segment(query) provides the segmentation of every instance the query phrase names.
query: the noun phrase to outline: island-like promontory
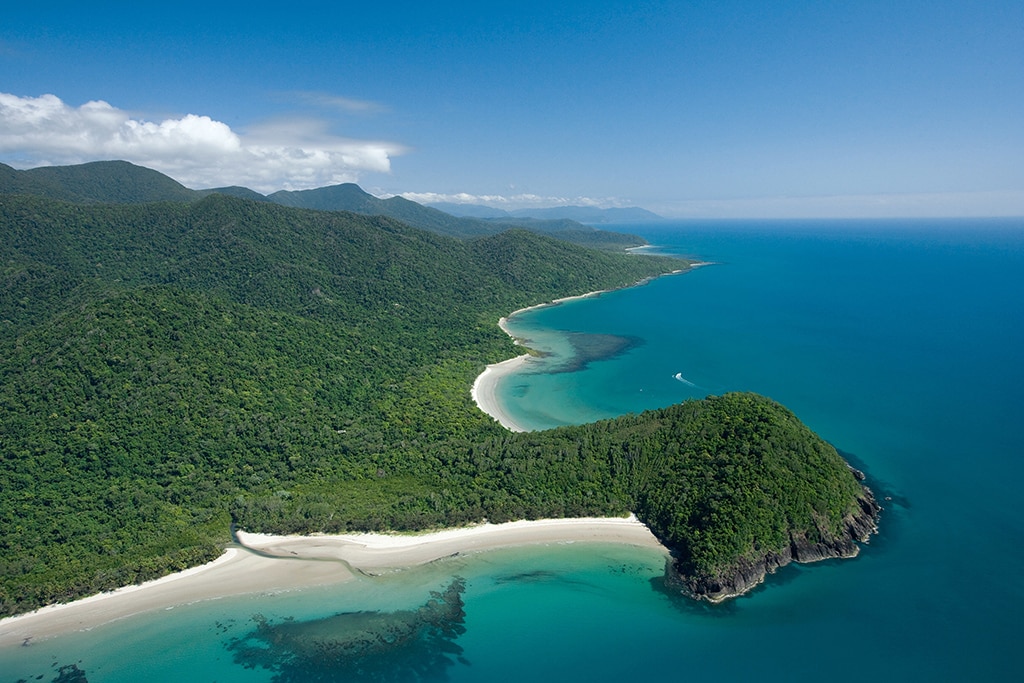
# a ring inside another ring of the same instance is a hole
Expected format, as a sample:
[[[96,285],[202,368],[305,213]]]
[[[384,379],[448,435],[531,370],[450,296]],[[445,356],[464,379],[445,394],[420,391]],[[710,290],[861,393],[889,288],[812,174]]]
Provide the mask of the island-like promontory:
[[[863,481],[866,475],[848,465],[832,446],[820,438],[782,406],[760,395],[734,393],[609,421],[607,425],[583,426],[579,439],[592,442],[591,429],[621,431],[627,435],[622,445],[631,461],[618,475],[627,487],[630,508],[672,554],[665,571],[667,583],[691,598],[717,602],[745,594],[778,569],[789,564],[855,557],[876,530],[880,507]],[[489,367],[474,383],[473,397],[478,406],[512,432],[526,431],[505,413],[494,389],[498,378],[517,371],[529,356],[521,356]],[[629,439],[633,422],[645,433],[641,445]],[[502,318],[498,326],[512,337]],[[629,476],[642,471],[643,477]],[[548,436],[534,435],[536,441]]]
[[[847,515],[838,536],[823,529],[817,540],[813,540],[805,533],[789,532],[789,543],[781,548],[739,558],[735,563],[712,572],[699,572],[673,558],[669,560],[666,572],[667,583],[690,597],[715,603],[743,595],[763,582],[768,575],[793,562],[808,563],[824,560],[851,558],[859,555],[861,543],[866,543],[872,534],[877,533],[877,520],[881,509],[870,490],[865,487],[863,496],[858,499],[858,508]]]
[[[562,464],[591,471],[601,459],[607,461],[606,490],[628,507],[670,552],[669,582],[691,597],[716,602],[743,594],[763,581],[766,575],[789,563],[853,557],[876,529],[880,507],[861,481],[863,475],[850,467],[837,451],[777,402],[753,393],[730,393],[587,425],[530,433],[507,443],[506,452],[537,449],[589,461],[590,465]]]
[[[716,602],[745,593],[763,581],[766,575],[789,563],[857,556],[860,546],[876,529],[880,508],[870,490],[860,482],[864,475],[851,468],[836,450],[779,404],[756,394],[735,393],[685,403],[658,411],[652,422],[669,421],[663,448],[652,450],[642,478],[637,481],[634,511],[672,553],[672,582],[692,597]]]

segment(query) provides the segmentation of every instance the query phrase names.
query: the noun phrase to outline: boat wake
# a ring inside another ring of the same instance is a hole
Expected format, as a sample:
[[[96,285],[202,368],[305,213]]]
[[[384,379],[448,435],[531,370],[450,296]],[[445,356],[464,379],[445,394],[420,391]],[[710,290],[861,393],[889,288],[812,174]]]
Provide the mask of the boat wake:
[[[684,378],[680,372],[678,372],[672,377],[682,383],[690,387],[699,388],[696,384]]]

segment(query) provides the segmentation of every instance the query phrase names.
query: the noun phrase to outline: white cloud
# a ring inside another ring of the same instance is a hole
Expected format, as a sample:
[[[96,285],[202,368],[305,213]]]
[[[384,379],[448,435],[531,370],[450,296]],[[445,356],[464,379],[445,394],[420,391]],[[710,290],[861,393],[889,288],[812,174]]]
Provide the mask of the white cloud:
[[[92,101],[75,108],[50,93],[36,98],[0,93],[0,154],[10,163],[21,167],[77,163],[101,159],[122,159],[164,172],[189,187],[197,188],[226,185],[243,185],[266,193],[280,189],[302,189],[358,180],[363,172],[389,172],[391,158],[405,151],[401,145],[389,142],[346,139],[329,134],[324,123],[310,119],[286,121],[254,129],[250,135],[240,135],[224,123],[196,114],[155,122],[139,119],[102,101]]]
[[[326,93],[310,91],[297,91],[292,94],[305,103],[354,113],[381,113],[389,111],[388,107],[376,102],[354,98],[333,95]]]
[[[547,196],[525,193],[513,195],[478,195],[466,193],[404,192],[399,196],[422,204],[445,203],[482,205],[507,210],[530,208],[546,208],[568,206],[582,206],[604,208],[624,207],[632,205],[615,198],[598,199],[587,197],[568,197]]]

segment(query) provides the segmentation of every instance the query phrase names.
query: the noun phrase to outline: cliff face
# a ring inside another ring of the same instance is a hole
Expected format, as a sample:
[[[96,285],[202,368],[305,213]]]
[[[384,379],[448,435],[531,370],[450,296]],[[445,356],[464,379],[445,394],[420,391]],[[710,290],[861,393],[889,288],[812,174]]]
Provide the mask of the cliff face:
[[[682,573],[674,562],[667,570],[669,581],[691,597],[716,603],[743,594],[761,583],[767,575],[792,562],[806,563],[829,559],[854,557],[860,552],[858,543],[867,541],[871,534],[877,532],[877,518],[882,508],[876,502],[870,489],[865,487],[863,495],[858,500],[858,509],[844,519],[843,533],[835,537],[828,536],[817,542],[809,541],[804,535],[791,532],[789,545],[776,552],[772,552],[755,559],[743,558],[730,570],[713,575],[692,576]]]

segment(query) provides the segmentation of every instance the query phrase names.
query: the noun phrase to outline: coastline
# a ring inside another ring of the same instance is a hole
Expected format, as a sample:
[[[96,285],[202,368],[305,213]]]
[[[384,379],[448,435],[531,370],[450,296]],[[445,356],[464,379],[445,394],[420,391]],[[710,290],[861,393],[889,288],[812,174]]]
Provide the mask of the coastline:
[[[372,576],[394,569],[424,564],[446,557],[507,547],[564,542],[595,542],[618,543],[648,547],[663,547],[650,530],[634,516],[625,517],[575,518],[512,521],[499,524],[485,523],[418,534],[361,533],[357,534],[301,536],[294,535],[280,536],[237,532],[238,538],[245,548],[256,551],[261,555],[287,559],[341,561],[354,572]]]
[[[481,411],[490,416],[507,430],[514,432],[525,432],[529,430],[515,422],[505,410],[503,404],[497,399],[497,386],[500,380],[507,376],[516,372],[532,358],[528,353],[510,359],[486,366],[485,370],[475,379],[471,389],[471,397]],[[499,327],[513,339],[515,345],[521,344],[509,331],[506,324],[507,318],[501,318],[498,323]]]
[[[30,613],[0,619],[0,648],[20,645],[74,631],[86,630],[145,612],[231,596],[298,589],[350,580],[358,573],[368,575],[430,562],[447,556],[522,545],[575,542],[620,543],[666,550],[645,525],[632,516],[625,518],[575,518],[510,522],[498,525],[485,524],[418,535],[363,534],[299,536],[268,536],[238,532],[239,543],[230,545],[215,561],[138,585],[127,586],[67,603],[47,606]],[[531,431],[515,422],[503,408],[495,393],[500,379],[519,370],[531,358],[530,353],[487,366],[473,383],[471,394],[478,407],[512,432]],[[526,311],[594,297],[616,290],[606,289],[560,298],[514,311],[509,317]],[[658,277],[679,274],[710,263],[698,262],[664,274],[640,280],[629,287],[643,285]],[[520,344],[507,328],[507,317],[499,319],[499,327]]]
[[[237,532],[240,544],[231,546],[215,561],[142,584],[88,597],[69,603],[47,606],[33,612],[0,619],[0,648],[20,646],[66,633],[91,629],[141,613],[230,596],[298,589],[349,581],[357,574],[372,575],[428,563],[445,557],[507,547],[570,542],[614,543],[665,549],[645,525],[632,516],[620,518],[578,518],[519,521],[500,524],[485,524],[421,534],[356,534],[300,536],[275,536]]]
[[[475,379],[471,389],[471,395],[478,408],[511,432],[526,432],[531,430],[518,423],[510,416],[497,396],[497,385],[504,378],[519,371],[532,358],[529,353],[489,365]],[[596,297],[615,290],[608,289],[589,292],[584,294],[558,298],[551,301],[519,309],[498,320],[498,327],[512,338],[515,345],[523,345],[510,331],[507,325],[509,318],[528,311],[559,305],[567,302]],[[662,277],[684,273],[696,268],[715,264],[711,262],[688,262],[686,267],[669,272],[662,275],[643,279],[628,287],[633,287],[645,285],[657,277]]]

